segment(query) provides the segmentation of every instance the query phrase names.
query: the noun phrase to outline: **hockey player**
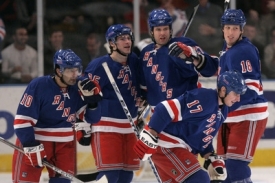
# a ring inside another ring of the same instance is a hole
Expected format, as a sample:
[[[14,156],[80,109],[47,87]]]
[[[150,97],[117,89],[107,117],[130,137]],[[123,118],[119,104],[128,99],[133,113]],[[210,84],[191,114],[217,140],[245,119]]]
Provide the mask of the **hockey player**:
[[[102,98],[99,94],[100,89],[93,81],[84,84],[79,82],[80,90],[85,101],[81,99],[76,83],[78,78],[82,73],[82,68],[81,59],[71,50],[58,50],[53,57],[55,74],[52,76],[49,75],[37,78],[31,81],[27,87],[23,95],[18,107],[14,122],[14,127],[17,138],[16,144],[24,149],[25,154],[19,152],[15,150],[13,155],[12,172],[12,178],[14,183],[28,182],[39,183],[40,178],[43,168],[42,159],[46,160],[66,172],[74,174],[75,170],[75,151],[74,132],[72,127],[76,121],[76,118],[80,118],[85,121],[92,123],[98,122],[100,118],[100,105],[97,106],[97,102]],[[47,168],[49,173],[49,183],[70,183],[70,180]],[[87,87],[92,88],[92,90],[88,89]],[[88,107],[85,111],[86,105]]]
[[[200,75],[208,77],[212,76],[217,72],[218,66],[218,59],[210,56],[206,53],[191,39],[183,37],[172,38],[172,18],[166,10],[162,9],[158,9],[153,11],[149,14],[148,23],[150,28],[150,32],[153,43],[148,45],[142,50],[140,55],[141,71],[141,87],[146,93],[144,94],[147,101],[151,106],[153,108],[160,102],[167,99],[172,99],[181,95],[185,91],[197,88],[198,76]]]
[[[245,84],[242,76],[239,72],[231,71],[227,71],[220,75],[217,82],[217,90],[202,88],[187,91],[182,95],[174,99],[163,101],[157,105],[150,121],[140,134],[140,140],[135,144],[134,149],[140,159],[145,160],[150,156],[163,183],[164,182],[183,183],[193,182],[210,183],[221,183],[226,177],[226,169],[223,159],[215,154],[212,144],[212,141],[218,131],[219,128],[226,118],[228,113],[228,108],[240,100],[240,95],[244,94],[247,88]],[[204,165],[208,171],[209,175],[202,169],[197,158],[197,154],[206,159]]]
[[[228,117],[219,132],[218,137],[218,146],[217,153],[225,157],[228,173],[228,177],[225,182],[228,183],[235,183],[237,182],[248,183],[252,182],[250,178],[251,176],[251,171],[249,167],[249,164],[252,160],[258,143],[264,132],[267,123],[268,113],[268,104],[263,95],[263,88],[261,78],[261,68],[260,64],[259,53],[257,49],[247,38],[242,36],[246,20],[242,10],[227,9],[221,18],[222,29],[225,42],[223,49],[220,56],[220,65],[219,74],[222,74],[227,71],[232,69],[237,70],[242,73],[248,88],[247,92],[241,98],[239,103],[231,107]]]
[[[95,158],[96,167],[99,172],[97,179],[101,178],[105,174],[109,183],[130,183],[133,177],[133,171],[139,169],[140,162],[136,154],[133,150],[133,146],[137,140],[137,139],[128,119],[121,105],[102,65],[102,63],[106,62],[124,99],[126,104],[133,119],[135,122],[137,117],[138,99],[137,93],[138,85],[136,76],[138,67],[138,59],[136,55],[131,52],[134,40],[133,34],[129,27],[120,24],[116,24],[109,27],[106,33],[106,40],[109,44],[111,52],[110,54],[97,58],[90,62],[85,71],[84,76],[99,83],[103,96],[102,100],[100,103],[102,108],[101,115],[101,120],[96,124],[92,125],[92,138],[91,143],[93,154]]]

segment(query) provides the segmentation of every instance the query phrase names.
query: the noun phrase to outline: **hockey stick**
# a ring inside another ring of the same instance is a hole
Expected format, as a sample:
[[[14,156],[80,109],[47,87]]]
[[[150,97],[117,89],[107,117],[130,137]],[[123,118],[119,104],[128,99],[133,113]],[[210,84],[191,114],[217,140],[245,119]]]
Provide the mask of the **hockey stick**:
[[[199,3],[198,5],[194,7],[194,11],[192,12],[191,16],[188,21],[188,23],[184,31],[183,36],[184,37],[185,37],[190,26],[196,14],[197,10],[199,6]]]
[[[125,102],[115,81],[108,66],[106,62],[105,61],[102,65],[105,71],[112,86],[122,107],[125,113],[125,114],[130,122],[132,128],[134,132],[137,137],[138,138],[139,138],[139,134],[132,117]],[[152,158],[149,158],[149,162],[151,166],[152,170],[156,177],[158,182],[161,183],[161,180],[151,159]]]
[[[144,108],[137,117],[137,120],[141,119],[139,118],[144,118],[144,116],[150,109],[151,111],[151,108],[149,104],[146,104],[146,106]]]
[[[62,170],[51,164],[47,161],[43,159],[42,162],[43,165],[49,168],[65,177],[71,180],[76,182],[77,183],[85,183],[75,177],[71,174]],[[5,144],[22,153],[25,154],[23,150],[19,147],[8,141],[1,137],[0,136],[0,141]],[[105,176],[100,179],[101,180],[96,181],[96,183],[108,183],[107,178]]]
[[[225,0],[224,3],[224,11],[226,11],[227,10],[229,6],[230,0]]]

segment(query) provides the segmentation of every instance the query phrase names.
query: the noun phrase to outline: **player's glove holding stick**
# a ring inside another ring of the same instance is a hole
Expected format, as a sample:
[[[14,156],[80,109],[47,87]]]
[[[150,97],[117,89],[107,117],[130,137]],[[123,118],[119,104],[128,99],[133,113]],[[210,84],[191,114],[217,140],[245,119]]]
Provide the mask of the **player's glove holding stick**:
[[[90,80],[89,78],[85,78],[84,80],[80,81],[78,81],[78,86],[81,96],[83,100],[84,101],[89,104],[93,104],[98,102],[102,99],[102,95],[100,85],[95,81]]]
[[[42,160],[43,159],[47,160],[46,159],[46,152],[45,152],[43,144],[41,144],[38,142],[37,141],[36,145],[30,145],[32,146],[27,145],[23,145],[23,149],[25,154],[24,161],[27,165],[30,165],[34,167],[41,168],[43,167]]]
[[[141,131],[139,139],[134,146],[134,150],[137,154],[140,159],[144,161],[148,160],[149,157],[156,152],[156,150],[158,146],[158,137],[153,136],[148,130],[149,130],[149,128],[147,124],[144,129]]]
[[[75,122],[74,127],[76,132],[76,136],[77,140],[79,143],[80,144],[84,146],[89,146],[91,142],[91,135],[92,131],[91,128],[91,124],[84,122],[80,121],[76,123]]]

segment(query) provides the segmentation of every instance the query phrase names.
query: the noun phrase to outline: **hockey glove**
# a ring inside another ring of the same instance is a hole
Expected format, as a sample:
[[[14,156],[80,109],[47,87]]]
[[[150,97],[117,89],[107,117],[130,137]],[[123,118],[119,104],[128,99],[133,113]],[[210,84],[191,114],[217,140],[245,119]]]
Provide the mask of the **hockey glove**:
[[[79,81],[78,82],[78,86],[81,96],[83,100],[84,101],[89,104],[90,103],[95,103],[99,102],[102,98],[100,90],[101,90],[99,85],[98,83],[87,78],[83,79],[85,80]]]
[[[158,146],[158,137],[154,137],[148,130],[149,128],[147,124],[144,129],[141,131],[139,140],[138,140],[134,146],[134,150],[137,154],[139,158],[143,161],[147,161],[150,156],[155,153]]]
[[[193,61],[193,59],[199,60],[200,62],[204,61],[204,56],[198,53],[197,52],[194,47],[188,46],[180,42],[174,42],[170,44],[168,50],[169,48],[169,55],[179,57],[183,59],[185,59],[187,64],[191,64]],[[199,63],[198,65],[200,65]]]
[[[213,153],[208,157],[209,158],[205,160],[204,164],[204,168],[207,170],[210,177],[211,182],[223,182],[227,177],[227,173],[224,160],[223,159],[223,158]]]
[[[89,146],[91,142],[91,132],[92,134],[91,128],[91,124],[84,122],[79,122],[75,123],[74,127],[76,132],[76,136],[77,140],[79,143],[80,144],[84,146]]]
[[[43,159],[47,160],[46,159],[46,151],[45,153],[43,144],[38,144],[40,145],[29,147],[24,147],[23,149],[26,156],[24,158],[25,163],[34,167],[41,168],[43,167],[42,160]]]

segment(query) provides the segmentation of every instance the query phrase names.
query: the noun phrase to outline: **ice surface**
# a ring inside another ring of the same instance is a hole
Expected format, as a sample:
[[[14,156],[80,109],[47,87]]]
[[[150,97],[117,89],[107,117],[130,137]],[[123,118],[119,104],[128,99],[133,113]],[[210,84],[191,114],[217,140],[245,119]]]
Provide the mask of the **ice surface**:
[[[252,177],[253,183],[275,183],[275,167],[253,167],[252,170]],[[11,173],[0,173],[0,183],[12,183],[11,178]],[[47,183],[47,173],[43,173],[40,183]],[[157,183],[157,181],[145,181],[139,180],[132,183]],[[90,183],[92,183],[91,181]]]

